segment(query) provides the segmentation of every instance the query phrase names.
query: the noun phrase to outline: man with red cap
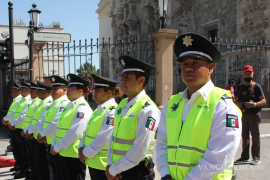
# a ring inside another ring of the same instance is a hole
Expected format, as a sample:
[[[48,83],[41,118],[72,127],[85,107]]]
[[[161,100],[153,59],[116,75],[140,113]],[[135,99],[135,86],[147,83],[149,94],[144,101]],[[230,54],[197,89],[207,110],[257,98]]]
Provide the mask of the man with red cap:
[[[266,100],[262,89],[260,85],[256,82],[252,81],[254,76],[253,67],[249,65],[245,65],[243,69],[243,76],[244,82],[238,86],[237,91],[235,95],[237,100],[236,103],[241,110],[243,114],[242,119],[242,152],[241,157],[235,163],[249,162],[249,158],[250,140],[249,132],[251,133],[252,139],[252,145],[251,152],[253,160],[251,163],[252,165],[256,165],[261,163],[260,158],[260,142],[259,123],[261,122],[260,115],[261,108],[266,104]]]

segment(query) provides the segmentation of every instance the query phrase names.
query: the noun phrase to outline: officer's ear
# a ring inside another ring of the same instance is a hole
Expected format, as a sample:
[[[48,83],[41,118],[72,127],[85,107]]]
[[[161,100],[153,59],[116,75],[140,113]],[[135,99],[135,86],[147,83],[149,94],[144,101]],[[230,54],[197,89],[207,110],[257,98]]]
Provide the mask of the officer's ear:
[[[143,76],[142,75],[139,79],[139,85],[142,85],[142,87],[145,81],[145,77]]]
[[[208,67],[209,71],[210,76],[212,74],[213,74],[215,67],[214,63],[209,63]]]

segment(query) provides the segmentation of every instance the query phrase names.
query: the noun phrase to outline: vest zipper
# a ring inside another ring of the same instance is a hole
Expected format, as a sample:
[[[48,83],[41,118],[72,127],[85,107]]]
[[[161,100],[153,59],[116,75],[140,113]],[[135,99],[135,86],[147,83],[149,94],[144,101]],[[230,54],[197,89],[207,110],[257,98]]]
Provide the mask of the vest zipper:
[[[179,148],[178,147],[180,146],[178,145],[175,153],[176,166],[177,168],[176,169],[176,173],[177,179],[179,179],[178,176],[177,170],[178,170],[177,161],[177,152]],[[178,140],[178,144],[180,143],[179,142],[181,134],[184,124],[183,122],[181,129],[179,133]],[[181,120],[182,120],[182,119],[181,118]],[[185,122],[185,121],[184,120],[184,122]]]

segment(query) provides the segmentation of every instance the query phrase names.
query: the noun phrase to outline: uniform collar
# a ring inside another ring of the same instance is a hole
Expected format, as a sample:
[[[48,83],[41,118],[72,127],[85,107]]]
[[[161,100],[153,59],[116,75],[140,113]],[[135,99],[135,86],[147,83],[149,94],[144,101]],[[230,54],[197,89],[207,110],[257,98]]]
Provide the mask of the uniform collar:
[[[17,101],[18,99],[22,98],[21,94],[19,95],[13,99],[13,102]]]
[[[209,95],[214,87],[214,85],[210,79],[208,82],[197,91],[193,94],[192,93],[191,99],[195,97],[197,97],[198,100],[199,97],[199,95],[200,97],[201,95],[206,102]],[[183,93],[182,95],[182,99],[183,98],[186,100],[188,100],[187,95],[187,91],[188,93],[187,89],[189,88],[186,88]]]
[[[85,100],[84,96],[81,97],[71,102],[73,106],[74,106],[83,101],[85,101]]]
[[[31,99],[34,101],[38,99],[38,97],[34,98],[36,99]]]
[[[63,100],[68,98],[67,97],[66,95],[63,96],[55,100],[54,101],[54,102],[58,102]]]
[[[30,99],[31,97],[29,93],[29,95],[25,97],[21,97],[24,99]]]
[[[142,98],[146,95],[145,89],[144,91],[143,89],[140,93],[131,100],[127,102],[127,106],[128,105],[132,106],[133,105]]]
[[[115,99],[113,98],[109,100],[98,106],[98,110],[96,111],[100,112],[101,110],[105,110],[109,105],[116,104]]]
[[[50,96],[49,96],[43,100],[42,99],[42,103],[43,103],[48,100],[53,98]]]

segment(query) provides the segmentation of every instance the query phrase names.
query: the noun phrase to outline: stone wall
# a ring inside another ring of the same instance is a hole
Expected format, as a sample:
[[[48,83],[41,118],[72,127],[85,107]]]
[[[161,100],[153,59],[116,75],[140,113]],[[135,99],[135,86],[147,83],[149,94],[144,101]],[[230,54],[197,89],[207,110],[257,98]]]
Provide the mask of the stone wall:
[[[253,0],[237,0],[237,30],[238,38],[242,39],[259,40],[270,40],[270,29],[269,25],[270,15],[270,1],[268,0],[259,0],[261,1]]]
[[[222,38],[222,39],[226,38],[231,39],[231,38],[235,39],[237,35],[236,30],[236,4],[237,4],[235,0],[191,0],[189,1],[172,1],[171,7],[172,25],[172,29],[179,29],[179,34],[187,32],[196,32],[208,36],[208,31],[217,28],[218,30],[218,38]]]

